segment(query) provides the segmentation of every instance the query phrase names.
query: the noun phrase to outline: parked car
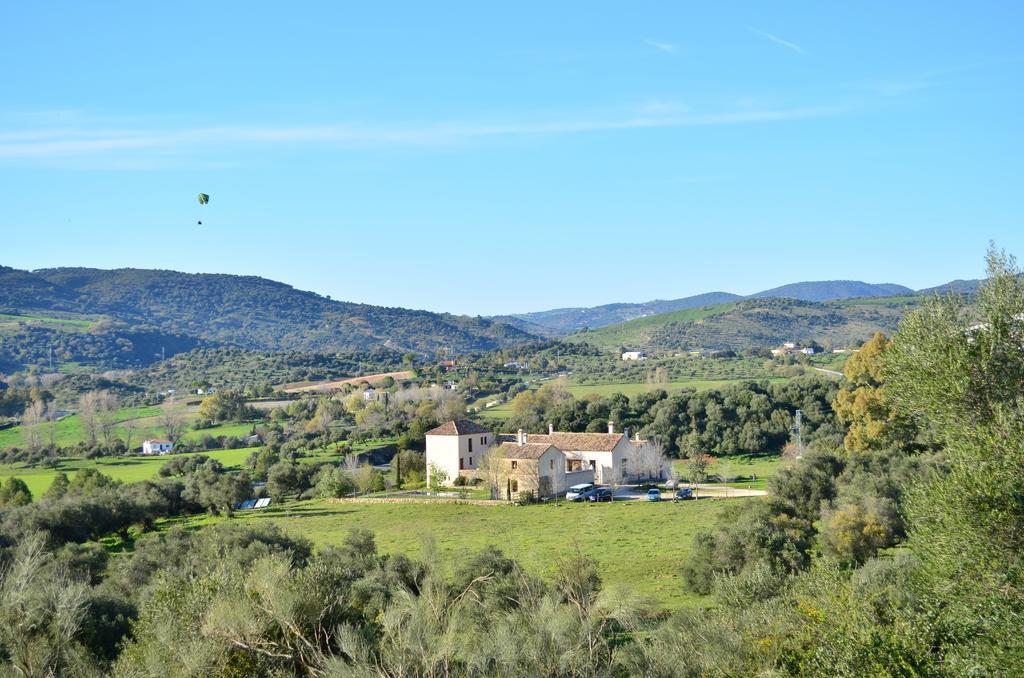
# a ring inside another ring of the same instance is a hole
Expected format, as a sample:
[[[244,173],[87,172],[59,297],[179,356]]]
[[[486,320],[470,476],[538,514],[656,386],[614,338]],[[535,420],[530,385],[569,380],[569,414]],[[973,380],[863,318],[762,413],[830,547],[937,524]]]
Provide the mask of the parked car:
[[[648,490],[646,497],[647,501],[652,501],[656,502],[661,500],[661,492],[658,488],[653,488]]]
[[[612,501],[613,497],[613,494],[611,489],[603,487],[598,487],[587,494],[587,499],[593,502]]]
[[[571,501],[583,501],[585,497],[583,495],[595,489],[597,487],[592,483],[584,483],[576,485],[570,487],[566,493],[566,500]]]
[[[685,500],[694,499],[695,497],[694,493],[692,488],[685,487],[677,489],[674,495],[674,500]]]

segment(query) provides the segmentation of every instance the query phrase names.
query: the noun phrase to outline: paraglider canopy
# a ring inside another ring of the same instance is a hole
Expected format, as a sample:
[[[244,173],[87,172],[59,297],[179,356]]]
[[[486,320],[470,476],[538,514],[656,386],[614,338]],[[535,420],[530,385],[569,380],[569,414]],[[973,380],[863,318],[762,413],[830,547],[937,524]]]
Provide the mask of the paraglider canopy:
[[[209,201],[209,195],[204,193],[198,193],[198,200],[201,205],[206,205]]]

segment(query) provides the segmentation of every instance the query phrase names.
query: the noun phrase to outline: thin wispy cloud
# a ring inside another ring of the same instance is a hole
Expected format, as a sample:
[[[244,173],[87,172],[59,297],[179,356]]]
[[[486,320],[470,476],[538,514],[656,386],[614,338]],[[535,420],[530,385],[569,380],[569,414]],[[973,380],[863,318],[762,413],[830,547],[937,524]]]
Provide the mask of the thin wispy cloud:
[[[646,45],[650,46],[660,51],[668,53],[677,53],[677,46],[671,43],[659,41],[649,38],[645,38],[643,41]]]
[[[258,150],[273,146],[310,147],[321,153],[349,149],[445,146],[487,139],[651,129],[766,123],[820,117],[839,113],[842,109],[827,107],[752,110],[700,114],[687,112],[684,107],[655,106],[650,112],[606,117],[568,117],[546,120],[473,121],[413,124],[228,125],[165,129],[141,127],[131,129],[75,128],[45,128],[7,132],[0,135],[0,159],[52,159],[133,154],[184,153],[199,149],[207,156],[214,150]]]
[[[794,51],[802,55],[808,54],[798,45],[773,34],[768,32],[751,27],[747,28],[754,33],[763,37],[770,41]]]

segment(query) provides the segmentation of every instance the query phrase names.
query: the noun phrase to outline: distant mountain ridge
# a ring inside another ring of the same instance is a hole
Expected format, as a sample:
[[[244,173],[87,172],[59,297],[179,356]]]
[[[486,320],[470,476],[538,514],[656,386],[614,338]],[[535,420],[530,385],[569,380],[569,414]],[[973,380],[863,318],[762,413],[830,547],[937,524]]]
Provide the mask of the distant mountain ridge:
[[[938,287],[917,291],[902,285],[891,283],[874,284],[853,280],[830,280],[826,281],[808,281],[789,284],[744,296],[718,291],[671,300],[657,300],[640,303],[617,303],[591,307],[565,308],[503,316],[504,320],[524,329],[532,326],[537,334],[537,327],[544,328],[553,336],[563,336],[587,329],[596,329],[648,316],[750,299],[779,298],[815,302],[837,301],[846,299],[887,297],[929,293],[950,289],[962,293],[973,293],[981,281],[954,281]]]
[[[853,298],[896,296],[915,293],[913,289],[901,285],[889,283],[874,284],[851,280],[835,280],[833,281],[814,281],[793,283],[748,295],[747,299],[772,298],[783,298],[804,301],[832,301]]]
[[[121,338],[128,352],[138,354],[132,336],[145,336],[159,354],[162,334],[170,345],[179,346],[185,337],[193,338],[192,344],[233,346],[247,349],[330,352],[371,350],[377,348],[428,353],[444,348],[457,352],[487,350],[532,341],[539,337],[507,324],[489,319],[337,301],[261,277],[218,274],[189,274],[164,270],[128,269],[54,268],[29,272],[0,266],[0,313],[28,316],[35,314],[75,314],[103,319],[85,334]],[[30,354],[33,342],[54,341],[54,329],[41,330],[27,325],[20,333],[0,337],[0,358],[16,350]],[[39,335],[26,344],[26,335]]]

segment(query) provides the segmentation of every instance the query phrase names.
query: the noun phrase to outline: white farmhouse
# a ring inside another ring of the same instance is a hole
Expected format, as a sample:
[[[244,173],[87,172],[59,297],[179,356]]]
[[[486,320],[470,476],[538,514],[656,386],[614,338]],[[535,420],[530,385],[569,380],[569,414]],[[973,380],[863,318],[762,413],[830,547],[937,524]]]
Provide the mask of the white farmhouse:
[[[458,476],[481,477],[498,473],[517,482],[521,490],[530,490],[545,498],[577,483],[593,482],[609,484],[665,476],[664,458],[654,444],[637,436],[631,441],[627,433],[616,432],[614,424],[609,421],[607,433],[586,433],[556,432],[550,424],[547,434],[527,434],[520,430],[517,434],[496,436],[486,428],[469,420],[450,421],[426,433],[426,459],[429,477],[432,467],[443,471],[451,482]],[[485,459],[494,445],[494,454]],[[551,450],[557,451],[558,457],[552,457]],[[502,485],[500,489],[504,494],[508,489]],[[552,465],[551,458],[559,459]]]
[[[428,482],[431,474],[431,469],[436,468],[446,473],[450,482],[460,475],[460,471],[478,469],[483,456],[493,442],[493,434],[489,429],[469,420],[454,420],[426,432],[426,458]]]
[[[173,444],[171,441],[162,439],[146,439],[142,445],[142,455],[163,455],[170,454],[173,450]]]
[[[570,473],[583,470],[592,470],[596,483],[610,483],[621,482],[640,475],[638,448],[649,445],[648,441],[637,438],[631,441],[626,433],[616,432],[614,422],[608,422],[608,433],[588,433],[556,432],[550,423],[548,434],[530,434],[526,436],[526,442],[548,443],[553,445],[562,451],[566,458],[566,471]]]
[[[636,360],[642,360],[646,358],[645,352],[641,351],[627,351],[622,353],[621,358],[623,361]]]

